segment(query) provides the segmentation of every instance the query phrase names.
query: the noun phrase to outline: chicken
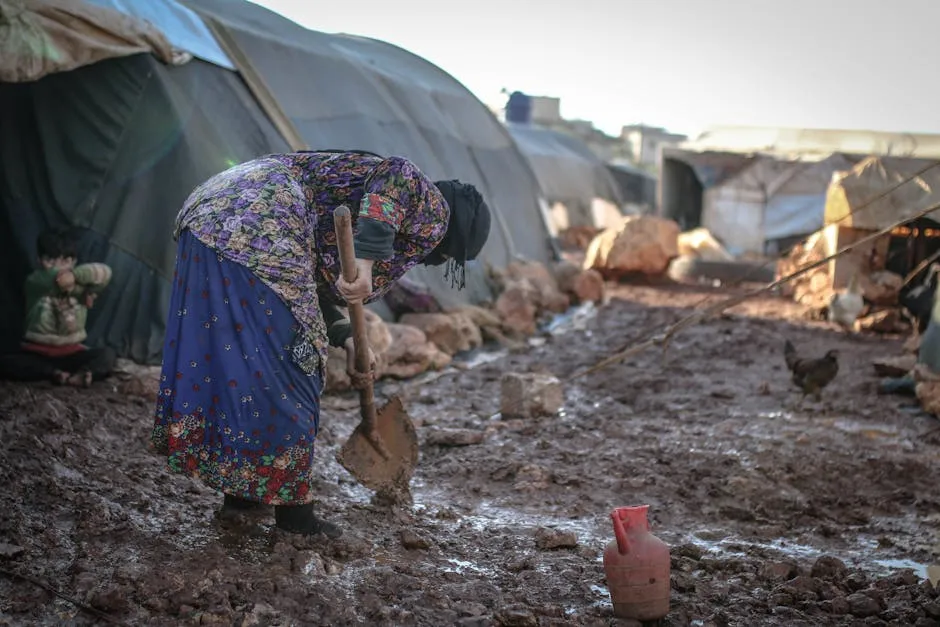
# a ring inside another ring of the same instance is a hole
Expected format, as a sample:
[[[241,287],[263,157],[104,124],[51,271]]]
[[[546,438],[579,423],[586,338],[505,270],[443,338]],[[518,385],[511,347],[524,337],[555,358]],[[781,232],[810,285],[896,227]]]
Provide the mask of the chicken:
[[[851,277],[846,290],[834,293],[830,300],[828,310],[828,321],[837,323],[846,331],[854,329],[855,323],[861,314],[865,306],[863,295],[858,283],[858,270]]]
[[[921,283],[901,295],[899,299],[900,303],[910,316],[915,320],[919,335],[923,334],[927,328],[933,307],[934,295],[937,289],[937,274],[940,269],[940,264],[934,263],[929,266],[926,275]]]
[[[838,359],[838,350],[829,350],[823,357],[814,359],[805,359],[800,357],[792,343],[786,339],[784,349],[784,353],[787,366],[792,374],[792,382],[802,390],[803,394],[801,401],[809,394],[813,394],[814,398],[819,402],[822,390],[837,376],[839,370]]]

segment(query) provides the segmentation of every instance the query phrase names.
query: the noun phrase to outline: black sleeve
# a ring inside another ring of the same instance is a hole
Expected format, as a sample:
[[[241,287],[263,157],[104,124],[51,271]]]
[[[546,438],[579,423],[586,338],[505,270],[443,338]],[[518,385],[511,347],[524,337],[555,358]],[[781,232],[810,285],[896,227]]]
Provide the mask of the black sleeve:
[[[358,231],[354,236],[355,253],[356,258],[375,261],[380,261],[388,259],[394,254],[394,241],[396,232],[393,226],[380,221],[360,216],[357,221]]]
[[[330,345],[336,347],[343,347],[345,343],[351,334],[351,326],[348,320],[343,314],[338,305],[327,295],[319,294],[319,298],[321,310],[327,329],[328,340]]]

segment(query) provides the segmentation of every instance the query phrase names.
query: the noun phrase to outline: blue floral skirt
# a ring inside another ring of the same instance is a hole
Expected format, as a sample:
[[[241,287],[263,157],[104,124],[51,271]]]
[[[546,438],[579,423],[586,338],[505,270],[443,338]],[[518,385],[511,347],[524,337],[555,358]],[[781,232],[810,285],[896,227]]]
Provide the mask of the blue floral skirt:
[[[167,455],[170,470],[191,475],[226,494],[266,504],[297,505],[312,501],[314,441],[318,432],[320,399],[323,383],[319,376],[305,374],[293,361],[290,349],[299,325],[280,298],[248,269],[226,259],[197,240],[188,230],[180,234],[163,354],[160,394],[156,405],[152,444],[158,453]]]

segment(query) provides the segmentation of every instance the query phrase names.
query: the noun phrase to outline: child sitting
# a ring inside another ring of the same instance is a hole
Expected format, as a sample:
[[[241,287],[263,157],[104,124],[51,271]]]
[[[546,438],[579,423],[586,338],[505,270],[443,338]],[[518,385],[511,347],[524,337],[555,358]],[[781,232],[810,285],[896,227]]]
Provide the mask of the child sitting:
[[[27,277],[25,285],[26,309],[26,326],[20,352],[0,357],[0,377],[10,380],[23,381],[51,380],[55,383],[83,387],[108,376],[114,368],[116,356],[111,348],[87,348],[81,343],[87,338],[86,327],[87,313],[97,296],[109,283],[112,273],[109,266],[99,263],[76,264],[77,243],[64,232],[50,231],[42,234],[37,243],[40,267]]]

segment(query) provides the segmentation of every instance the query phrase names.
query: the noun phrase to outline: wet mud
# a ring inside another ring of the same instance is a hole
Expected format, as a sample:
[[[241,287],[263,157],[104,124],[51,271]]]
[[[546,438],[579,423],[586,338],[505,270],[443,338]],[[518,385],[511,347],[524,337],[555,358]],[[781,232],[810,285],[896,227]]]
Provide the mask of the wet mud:
[[[684,314],[704,296],[699,289],[622,287],[584,328],[425,383],[380,386],[376,396],[399,393],[416,425],[421,446],[410,506],[377,504],[333,459],[359,419],[355,395],[325,398],[318,454],[322,471],[318,511],[346,532],[338,541],[286,535],[274,529],[272,513],[223,519],[217,515],[221,496],[186,477],[169,474],[163,461],[146,450],[152,410],[146,401],[122,396],[106,381],[86,391],[0,384],[0,625],[133,624],[146,625],[630,625],[613,617],[600,560],[612,535],[608,513],[616,506],[649,503],[653,531],[672,546],[672,609],[664,625],[939,625],[940,597],[927,579],[937,558],[940,524],[940,430],[908,399],[878,396],[871,359],[899,353],[901,339],[849,335],[801,318],[798,306],[768,296],[677,335],[667,354],[653,350],[566,386],[565,410],[550,418],[503,420],[498,415],[500,378],[504,372],[541,371],[565,377]],[[841,372],[818,404],[791,388],[781,353],[784,337],[809,354],[839,348]],[[44,589],[38,582],[82,604],[83,608]]]

